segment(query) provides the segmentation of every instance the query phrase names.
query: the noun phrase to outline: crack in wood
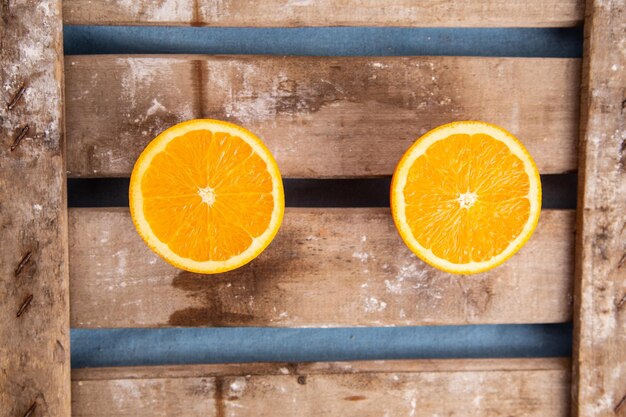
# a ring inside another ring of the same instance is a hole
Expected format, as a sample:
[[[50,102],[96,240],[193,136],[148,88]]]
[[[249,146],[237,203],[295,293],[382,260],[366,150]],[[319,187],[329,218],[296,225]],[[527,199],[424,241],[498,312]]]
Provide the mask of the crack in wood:
[[[205,81],[206,61],[199,59],[192,62],[193,76],[197,81],[196,107],[195,111],[196,117],[201,118],[206,118],[206,113],[205,108],[206,104],[206,79]]]
[[[215,384],[214,399],[215,403],[216,417],[225,417],[225,413],[224,394],[224,380],[220,377],[215,377]]]
[[[200,15],[200,11],[199,0],[193,0],[192,12],[192,16],[191,23],[190,21],[191,26],[202,26],[201,16]]]

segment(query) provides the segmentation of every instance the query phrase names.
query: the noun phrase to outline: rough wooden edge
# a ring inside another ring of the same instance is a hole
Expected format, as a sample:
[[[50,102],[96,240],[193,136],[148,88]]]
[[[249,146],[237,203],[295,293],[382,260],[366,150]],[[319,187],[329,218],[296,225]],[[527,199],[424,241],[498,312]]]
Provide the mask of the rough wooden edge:
[[[1,140],[0,147],[0,223],[0,317],[0,414],[8,416],[70,416],[70,340],[67,217],[63,99],[64,85],[61,0],[34,0],[0,2],[0,80],[1,84],[0,115]]]
[[[626,92],[626,47],[625,43],[626,5],[623,0],[587,0],[582,81],[578,221],[574,316],[574,330],[572,406],[573,417],[626,416],[626,222],[626,124],[625,120]]]
[[[357,373],[379,373],[383,372],[406,373],[422,372],[495,371],[516,371],[559,370],[568,369],[572,362],[567,358],[533,358],[523,359],[514,358],[510,359],[456,359],[422,360],[393,360],[338,362],[284,363],[246,363],[154,366],[126,367],[92,368],[81,368],[72,370],[72,381],[124,379],[174,378],[214,376],[261,375]]]
[[[356,2],[352,0],[303,2],[268,1],[256,3],[233,0],[220,1],[202,0],[178,0],[163,2],[134,1],[126,2],[111,0],[64,0],[65,24],[82,25],[143,25],[277,27],[338,26],[455,27],[564,27],[578,25],[583,19],[583,0],[555,0],[549,1],[535,0],[506,2],[491,0],[460,0],[452,2],[429,0],[417,2],[405,1],[383,1],[369,0]]]

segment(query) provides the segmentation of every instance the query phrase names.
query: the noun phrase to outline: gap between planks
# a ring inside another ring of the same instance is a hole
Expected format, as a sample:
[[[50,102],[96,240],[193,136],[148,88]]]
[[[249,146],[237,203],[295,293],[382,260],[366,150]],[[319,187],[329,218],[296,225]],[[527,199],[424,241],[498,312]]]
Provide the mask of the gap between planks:
[[[579,110],[580,59],[449,57],[368,57],[171,56],[66,56],[68,177],[128,177],[136,159],[145,145],[164,129],[183,120],[205,117],[227,120],[244,126],[264,140],[276,158],[284,178],[331,178],[387,176],[392,174],[400,157],[418,136],[439,125],[456,120],[482,120],[497,124],[517,135],[533,155],[542,175],[576,171]]]
[[[70,235],[71,321],[73,327],[100,328],[130,327],[217,326],[323,327],[565,322],[571,319],[571,296],[573,281],[574,213],[570,210],[544,210],[534,235],[524,248],[506,263],[492,271],[474,276],[454,276],[434,269],[419,261],[405,246],[396,231],[388,208],[322,209],[287,209],[283,224],[274,242],[253,262],[235,271],[212,276],[203,276],[179,270],[167,264],[150,251],[135,231],[127,209],[104,208],[100,209],[70,209]]]
[[[74,370],[72,388],[73,412],[75,416],[101,416],[110,415],[131,416],[184,414],[193,416],[256,415],[260,416],[325,415],[363,416],[404,415],[419,417],[438,415],[466,415],[465,410],[472,410],[472,415],[490,417],[509,415],[564,417],[569,413],[569,360],[555,359],[434,360],[428,361],[379,361],[300,364],[294,363],[269,363],[90,369]]]
[[[527,0],[523,2],[496,0],[460,0],[454,1],[424,0],[417,2],[413,0],[314,0],[297,0],[293,1],[269,0],[262,2],[252,2],[244,0],[171,0],[158,2],[118,0],[63,0],[64,23],[79,25],[170,25],[195,26],[281,27],[324,26],[465,27],[562,27],[579,25],[583,22],[584,0]]]

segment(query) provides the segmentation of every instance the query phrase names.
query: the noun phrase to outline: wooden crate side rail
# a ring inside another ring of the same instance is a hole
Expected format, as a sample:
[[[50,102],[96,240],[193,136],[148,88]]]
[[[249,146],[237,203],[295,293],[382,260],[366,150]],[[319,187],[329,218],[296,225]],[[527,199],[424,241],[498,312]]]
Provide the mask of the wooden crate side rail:
[[[65,172],[63,98],[64,85],[61,0],[1,1],[0,12],[0,133],[0,305],[0,414],[4,416],[22,416],[26,414],[70,417],[69,297],[66,180]]]
[[[574,333],[573,415],[577,417],[626,416],[626,116],[626,46],[624,29],[626,24],[626,6],[623,0],[596,1],[588,0],[586,14],[581,116],[580,154],[577,251]]]

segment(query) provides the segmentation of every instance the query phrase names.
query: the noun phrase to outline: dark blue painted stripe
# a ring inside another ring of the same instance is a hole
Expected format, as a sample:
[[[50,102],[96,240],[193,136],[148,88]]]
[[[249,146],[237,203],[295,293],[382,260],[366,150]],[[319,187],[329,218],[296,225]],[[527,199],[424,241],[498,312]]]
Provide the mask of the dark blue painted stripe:
[[[413,55],[524,57],[580,57],[582,53],[582,28],[374,28],[370,27],[312,28],[226,28],[162,27],[98,26],[65,26],[64,31],[64,46],[66,54],[145,54],[182,53],[205,54],[263,54],[286,55],[341,56],[390,56]]]
[[[89,367],[239,362],[273,361],[298,362],[380,359],[433,358],[486,358],[571,356],[572,332],[570,324],[552,324],[548,325],[483,325],[381,328],[293,329],[249,328],[202,328],[71,330],[71,358],[73,368]]]

